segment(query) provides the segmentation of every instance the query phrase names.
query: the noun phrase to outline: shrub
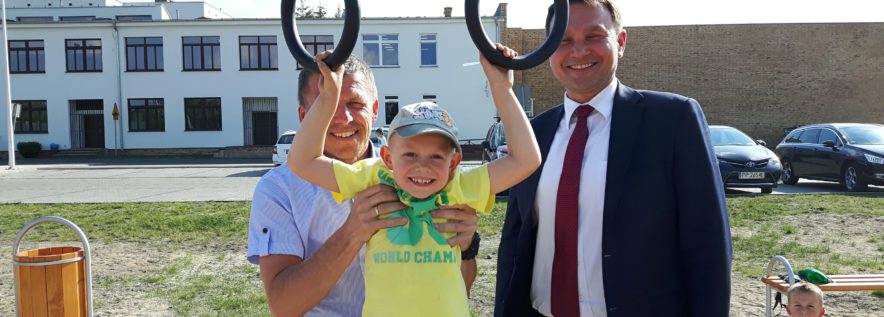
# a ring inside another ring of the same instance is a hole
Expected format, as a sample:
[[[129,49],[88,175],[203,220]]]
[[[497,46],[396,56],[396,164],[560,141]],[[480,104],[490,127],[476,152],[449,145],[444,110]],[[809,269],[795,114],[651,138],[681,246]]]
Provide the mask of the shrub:
[[[43,146],[38,142],[21,142],[17,144],[18,151],[26,158],[32,158],[37,157],[41,150]]]

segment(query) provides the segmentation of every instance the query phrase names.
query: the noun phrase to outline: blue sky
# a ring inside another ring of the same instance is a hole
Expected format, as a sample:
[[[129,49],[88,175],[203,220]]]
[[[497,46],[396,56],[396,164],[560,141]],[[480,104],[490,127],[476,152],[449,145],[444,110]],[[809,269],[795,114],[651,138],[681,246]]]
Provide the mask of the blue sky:
[[[884,22],[884,0],[679,0],[671,1],[649,0],[620,0],[625,26],[704,24],[829,22]],[[363,17],[430,16],[441,16],[444,6],[453,7],[453,16],[463,16],[464,0],[359,0]],[[237,18],[279,17],[279,0],[204,0]],[[546,8],[553,1],[523,0],[509,0],[509,27],[543,28]],[[323,3],[332,13],[339,6],[343,7],[343,0],[305,0],[308,5]],[[500,1],[480,1],[480,12],[484,15],[492,15]],[[124,0],[124,2],[142,2],[146,0]]]

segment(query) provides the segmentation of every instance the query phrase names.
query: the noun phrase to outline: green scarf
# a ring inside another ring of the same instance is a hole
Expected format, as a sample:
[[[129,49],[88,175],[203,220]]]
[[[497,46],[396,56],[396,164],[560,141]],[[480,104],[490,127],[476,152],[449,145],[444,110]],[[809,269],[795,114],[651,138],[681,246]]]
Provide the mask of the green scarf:
[[[437,202],[443,205],[448,205],[448,199],[447,194],[443,191],[421,200],[416,198],[401,188],[395,181],[391,173],[383,169],[378,169],[378,176],[381,184],[387,185],[396,189],[399,198],[407,207],[390,214],[389,218],[399,218],[406,217],[409,223],[403,227],[396,227],[388,228],[387,232],[387,236],[393,245],[415,245],[420,241],[423,231],[423,225],[426,224],[430,236],[440,245],[448,245],[446,239],[434,227],[430,211],[437,209]]]

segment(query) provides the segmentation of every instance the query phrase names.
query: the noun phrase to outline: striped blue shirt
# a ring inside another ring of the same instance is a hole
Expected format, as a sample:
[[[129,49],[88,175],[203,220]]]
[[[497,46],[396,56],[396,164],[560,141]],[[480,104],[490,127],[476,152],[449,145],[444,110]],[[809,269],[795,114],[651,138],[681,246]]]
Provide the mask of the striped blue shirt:
[[[306,260],[318,251],[333,233],[342,226],[349,214],[352,204],[351,200],[337,205],[330,192],[302,179],[293,173],[285,164],[266,173],[257,184],[252,201],[248,238],[248,261],[257,265],[259,257],[274,254],[294,255]],[[304,316],[361,316],[365,294],[364,285],[364,264],[365,248],[363,247],[336,285],[320,303]],[[304,292],[312,292],[308,287]]]

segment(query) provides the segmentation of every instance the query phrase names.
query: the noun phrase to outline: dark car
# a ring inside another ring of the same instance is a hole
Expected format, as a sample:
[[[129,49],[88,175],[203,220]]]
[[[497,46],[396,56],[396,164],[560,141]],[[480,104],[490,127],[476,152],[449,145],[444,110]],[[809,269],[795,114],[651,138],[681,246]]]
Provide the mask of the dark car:
[[[869,184],[884,185],[884,124],[834,123],[830,124],[818,124],[800,127],[790,132],[775,149],[783,163],[782,181],[786,184],[795,184],[801,178],[839,182],[849,191],[864,191]]]
[[[710,126],[712,142],[723,181],[725,187],[760,188],[763,193],[771,193],[777,186],[782,168],[778,158],[775,153],[765,147],[766,143],[761,140],[754,140],[738,129],[727,126]]]
[[[498,121],[493,124],[489,129],[484,140],[482,142],[483,153],[482,158],[483,163],[486,162],[492,161],[501,157],[508,155],[508,150],[506,140],[506,135],[502,123]]]

